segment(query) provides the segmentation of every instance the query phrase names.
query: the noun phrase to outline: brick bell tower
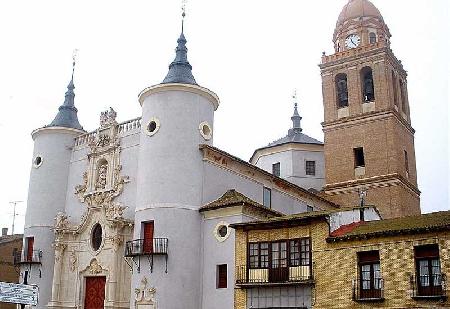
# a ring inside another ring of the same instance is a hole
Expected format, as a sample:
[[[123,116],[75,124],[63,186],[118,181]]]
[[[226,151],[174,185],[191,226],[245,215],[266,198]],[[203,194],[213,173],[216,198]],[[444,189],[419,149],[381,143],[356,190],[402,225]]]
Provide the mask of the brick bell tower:
[[[391,34],[378,9],[369,0],[350,0],[344,7],[338,19],[333,37],[335,53],[331,55],[323,55],[320,66],[322,79],[324,112],[323,128],[325,141],[325,155],[326,183],[324,190],[328,199],[344,206],[354,206],[359,204],[358,192],[362,190],[366,191],[366,203],[377,206],[383,218],[389,218],[420,214],[420,192],[417,187],[416,165],[414,145],[414,130],[411,125],[407,87],[407,73],[390,48]]]

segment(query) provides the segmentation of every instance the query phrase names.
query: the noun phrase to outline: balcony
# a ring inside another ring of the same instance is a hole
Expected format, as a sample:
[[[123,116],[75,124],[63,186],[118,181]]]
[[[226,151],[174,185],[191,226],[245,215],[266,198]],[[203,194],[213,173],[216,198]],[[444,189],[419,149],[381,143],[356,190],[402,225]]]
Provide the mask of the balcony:
[[[313,284],[312,270],[310,266],[283,267],[277,268],[249,268],[246,266],[237,266],[235,275],[236,277],[236,285],[240,287],[270,286],[298,285],[303,284]]]
[[[411,276],[411,284],[413,288],[413,293],[412,298],[417,299],[446,299],[447,297],[446,291],[447,287],[447,282],[445,274],[431,274],[433,275],[421,276]]]
[[[370,283],[374,285],[373,287],[364,287],[360,278],[353,280],[352,297],[353,301],[360,302],[379,302],[384,301],[384,281],[380,278]]]
[[[139,239],[126,242],[125,248],[125,252],[124,257],[131,257],[147,255],[167,255],[168,251],[168,238],[154,238],[152,239]]]
[[[15,252],[13,253],[14,261],[14,265],[31,264],[41,264],[42,252],[41,250],[32,250],[34,251],[22,252]]]

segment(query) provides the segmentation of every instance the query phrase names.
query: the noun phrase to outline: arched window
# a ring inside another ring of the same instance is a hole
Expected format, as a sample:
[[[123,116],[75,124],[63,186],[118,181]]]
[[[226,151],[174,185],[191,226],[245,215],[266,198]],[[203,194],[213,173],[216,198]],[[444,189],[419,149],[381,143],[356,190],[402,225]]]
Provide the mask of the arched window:
[[[347,79],[347,75],[343,73],[339,73],[341,74],[336,75],[335,79],[337,98],[337,106],[340,108],[348,106],[348,94]]]
[[[92,248],[96,251],[99,249],[102,243],[102,229],[101,225],[97,223],[94,227],[92,231],[91,240]]]
[[[405,94],[404,84],[402,80],[400,78],[399,82],[400,86],[400,91],[402,107],[402,110],[406,115],[407,111],[407,104]]]
[[[371,44],[375,44],[377,40],[376,35],[374,32],[370,32],[369,35],[369,43]]]
[[[395,106],[398,106],[398,96],[397,81],[396,77],[394,73],[394,71],[392,71],[392,78],[393,94],[393,98]]]
[[[362,89],[364,102],[371,102],[375,100],[374,86],[372,70],[370,67],[364,67],[361,71]]]

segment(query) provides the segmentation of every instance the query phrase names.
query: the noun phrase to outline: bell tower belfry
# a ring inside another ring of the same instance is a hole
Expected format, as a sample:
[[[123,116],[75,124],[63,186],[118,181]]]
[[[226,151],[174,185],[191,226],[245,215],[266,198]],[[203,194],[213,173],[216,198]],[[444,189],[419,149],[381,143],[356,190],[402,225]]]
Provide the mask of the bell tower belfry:
[[[324,188],[327,198],[344,206],[354,206],[358,204],[358,191],[362,189],[367,190],[367,204],[375,205],[384,218],[389,218],[416,214],[420,214],[420,192],[417,187],[417,182],[414,143],[414,130],[411,125],[407,92],[407,73],[390,48],[390,32],[378,9],[369,0],[349,0],[339,16],[333,38],[335,53],[331,55],[323,54],[320,66],[322,79],[324,111],[323,127],[325,143],[325,171],[326,184]]]

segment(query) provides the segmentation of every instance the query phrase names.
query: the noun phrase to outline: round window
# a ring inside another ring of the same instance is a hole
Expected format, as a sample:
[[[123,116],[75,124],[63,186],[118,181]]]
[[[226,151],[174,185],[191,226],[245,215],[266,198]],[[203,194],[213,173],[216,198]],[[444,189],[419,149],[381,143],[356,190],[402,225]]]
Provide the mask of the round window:
[[[226,237],[228,230],[227,226],[223,225],[219,227],[218,230],[218,235],[221,237]]]
[[[94,250],[95,251],[99,250],[100,247],[102,243],[102,229],[101,225],[97,223],[94,227],[92,231],[92,237],[91,241],[92,247]]]
[[[43,161],[41,156],[36,156],[34,160],[33,159],[33,164],[35,168],[37,168],[41,166]]]
[[[205,140],[210,140],[212,136],[212,130],[208,122],[204,121],[205,122],[200,123],[199,128],[200,133]]]
[[[158,129],[159,131],[160,124],[159,120],[156,118],[154,117],[150,119],[146,127],[146,131],[147,135],[151,136],[157,133]]]
[[[213,232],[214,235],[217,240],[217,241],[222,242],[226,240],[229,237],[230,233],[230,229],[225,221],[220,221],[222,222],[217,223]]]

